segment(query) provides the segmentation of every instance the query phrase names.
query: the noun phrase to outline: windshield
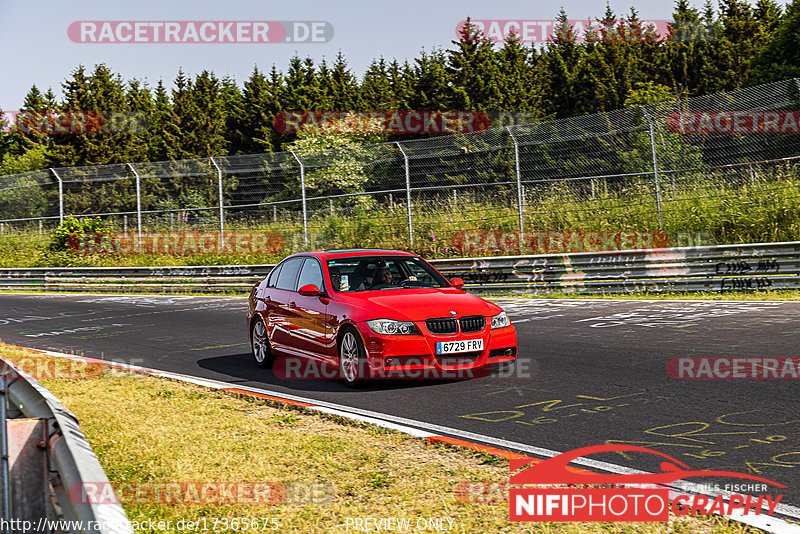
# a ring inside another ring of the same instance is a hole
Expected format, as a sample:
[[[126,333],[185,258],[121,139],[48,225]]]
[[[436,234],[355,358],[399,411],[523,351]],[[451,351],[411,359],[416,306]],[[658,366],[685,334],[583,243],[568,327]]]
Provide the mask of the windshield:
[[[339,258],[328,260],[327,264],[331,279],[331,284],[335,291],[342,292],[351,292],[396,289],[414,287],[443,288],[451,286],[446,280],[421,258],[408,256],[397,256],[377,255],[346,258]]]

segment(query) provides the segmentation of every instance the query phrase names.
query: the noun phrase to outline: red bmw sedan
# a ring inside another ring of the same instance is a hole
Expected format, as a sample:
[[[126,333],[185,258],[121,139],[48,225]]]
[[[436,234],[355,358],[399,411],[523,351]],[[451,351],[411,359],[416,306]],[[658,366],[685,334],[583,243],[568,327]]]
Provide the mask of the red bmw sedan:
[[[347,385],[355,386],[370,378],[438,378],[455,377],[454,373],[484,368],[490,364],[515,361],[517,352],[516,329],[499,306],[461,290],[464,281],[456,277],[450,281],[419,256],[407,252],[388,250],[335,250],[300,253],[285,258],[250,293],[247,317],[253,356],[258,367],[268,367],[276,358],[317,367],[316,377],[340,377]],[[319,367],[334,371],[320,375]]]

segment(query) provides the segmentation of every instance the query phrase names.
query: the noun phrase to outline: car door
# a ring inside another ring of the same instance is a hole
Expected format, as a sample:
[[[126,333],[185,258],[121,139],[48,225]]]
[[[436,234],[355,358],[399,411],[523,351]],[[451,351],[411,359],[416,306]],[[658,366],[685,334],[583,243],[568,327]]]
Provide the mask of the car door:
[[[326,312],[329,301],[327,289],[324,282],[321,262],[316,258],[307,256],[300,272],[296,286],[296,291],[291,294],[288,305],[292,313],[295,328],[289,329],[290,343],[292,347],[312,357],[325,359],[329,355],[333,329],[331,319]],[[322,291],[323,295],[311,296],[305,296],[297,292],[300,288],[311,283]]]
[[[289,332],[296,321],[294,317],[294,311],[289,305],[290,300],[296,288],[297,279],[305,257],[294,257],[286,260],[280,264],[281,269],[275,281],[275,286],[269,290],[268,318],[269,322],[270,342],[274,348],[279,349],[292,346]]]

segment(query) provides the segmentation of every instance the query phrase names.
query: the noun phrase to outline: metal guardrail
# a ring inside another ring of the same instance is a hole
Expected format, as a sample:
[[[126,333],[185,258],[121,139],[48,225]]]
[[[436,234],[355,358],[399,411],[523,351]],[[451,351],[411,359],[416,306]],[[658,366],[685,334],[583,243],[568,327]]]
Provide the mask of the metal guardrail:
[[[267,275],[274,265],[247,265],[245,266],[189,266],[167,267],[92,267],[70,268],[22,268],[0,269],[0,289],[7,289],[86,292],[171,292],[186,293],[235,291],[248,292],[255,283]]]
[[[645,292],[715,291],[777,289],[800,289],[800,242],[741,244],[638,250],[628,250],[539,255],[447,260],[437,260],[430,262],[447,275],[463,277],[470,291],[487,293],[504,292],[533,295],[559,293],[598,294]]]
[[[449,277],[459,276],[465,280],[467,289],[474,292],[537,295],[558,293],[600,294],[677,291],[714,291],[800,288],[800,242],[740,244],[640,250],[623,250],[557,254],[431,260],[432,264]],[[237,266],[133,267],[99,268],[42,268],[0,269],[0,289],[24,289],[66,291],[119,292],[186,292],[247,291],[273,268],[273,264]]]
[[[5,396],[8,419],[3,419],[4,438],[16,436],[8,430],[16,423],[30,423],[22,436],[17,435],[19,470],[11,469],[10,483],[3,495],[12,502],[9,519],[33,521],[34,531],[109,534],[133,534],[133,529],[121,504],[105,502],[98,503],[87,497],[86,484],[92,488],[112,487],[88,441],[81,431],[76,417],[51,393],[32,377],[1,357]],[[11,532],[22,531],[11,524]],[[39,426],[30,433],[31,425]]]

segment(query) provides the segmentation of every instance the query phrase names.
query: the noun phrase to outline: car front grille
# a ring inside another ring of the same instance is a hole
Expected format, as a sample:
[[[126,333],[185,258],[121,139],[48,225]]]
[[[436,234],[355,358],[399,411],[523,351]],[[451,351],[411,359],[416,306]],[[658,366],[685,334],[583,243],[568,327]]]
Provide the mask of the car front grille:
[[[458,332],[458,324],[455,318],[435,318],[433,319],[425,319],[426,326],[431,333],[436,334],[452,334]]]
[[[483,329],[486,323],[486,320],[484,316],[467,316],[459,319],[460,327],[462,332],[467,333],[477,332]]]

